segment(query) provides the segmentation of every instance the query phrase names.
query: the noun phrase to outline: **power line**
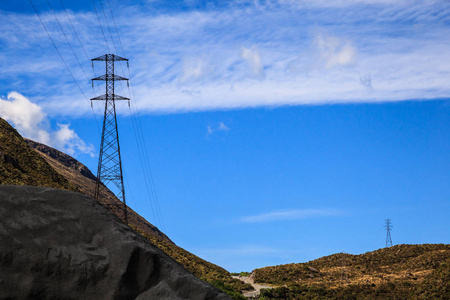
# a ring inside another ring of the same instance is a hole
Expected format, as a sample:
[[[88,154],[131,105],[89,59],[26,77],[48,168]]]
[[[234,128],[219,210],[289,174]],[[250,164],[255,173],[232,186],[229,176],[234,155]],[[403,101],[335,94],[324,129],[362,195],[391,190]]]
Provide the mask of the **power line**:
[[[136,211],[138,210],[137,204],[136,204],[134,195],[132,191],[132,189],[129,183],[127,177],[128,179],[128,177],[125,172],[125,170],[123,170],[123,175],[127,188],[127,189],[130,193],[131,197],[132,200]]]
[[[137,109],[135,107],[135,114],[137,115],[137,119],[138,137],[139,135],[141,140],[144,150],[143,148],[144,158],[144,165],[147,170],[149,181],[150,179],[150,185],[152,192],[153,198],[155,202],[156,210],[157,215],[160,223],[162,226],[164,230],[166,228],[165,227],[164,223],[160,209],[159,200],[157,194],[155,185],[153,175],[148,158],[149,157],[145,154],[148,153],[148,152],[143,133],[142,129],[142,125],[140,120],[140,116]]]
[[[139,156],[141,163],[144,180],[151,207],[154,220],[158,222],[162,228],[160,229],[165,229],[165,227],[161,213],[158,199],[152,173],[147,154],[148,153],[143,135],[142,128],[140,121],[139,116],[133,102],[130,108],[129,108],[132,119],[132,124],[135,137],[136,144],[138,149]],[[153,199],[154,203],[150,200]]]
[[[148,191],[150,185],[151,196],[149,192],[149,198],[153,197],[155,202],[156,212],[159,222],[163,229],[165,230],[165,227],[162,215],[160,209],[159,201],[156,190],[156,185],[155,187],[153,176],[147,154],[148,152],[143,133],[142,126],[139,113],[137,107],[136,101],[133,101],[131,106],[130,111],[132,115],[132,120],[135,120],[136,125],[135,135],[137,139],[137,142],[141,142],[141,145],[138,144],[139,151],[142,151],[143,153],[144,160],[141,159],[141,163],[143,167],[144,174],[147,173],[147,176],[145,176],[147,189]],[[131,89],[133,94],[133,98],[137,99],[136,98],[133,86],[131,80],[131,75],[129,75]],[[130,74],[130,71],[128,67],[128,74]],[[147,178],[149,178],[149,182],[147,182]],[[140,149],[142,147],[145,149]]]
[[[134,119],[135,117],[131,111],[130,107],[130,111],[131,113],[133,130],[135,134],[135,140],[138,150],[139,158],[141,162],[142,170],[147,193],[150,198],[150,188],[147,180],[148,176],[148,173],[146,173],[144,163],[142,150],[139,143],[139,139],[137,135],[136,122]],[[156,209],[154,207],[152,201],[150,201],[150,204],[154,220],[157,221],[156,213]]]
[[[153,177],[147,154],[148,153],[143,133],[139,114],[134,100],[129,108],[132,119],[133,129],[136,139],[139,155],[143,169],[145,183],[147,192],[150,199],[153,198],[155,208],[150,200],[150,204],[152,207],[152,213],[155,220],[165,229],[165,227],[160,208]],[[123,55],[126,56],[120,36],[111,6],[110,1],[107,0],[109,9]],[[130,70],[128,66],[129,83],[128,88],[129,95],[136,99],[134,88],[132,83]],[[108,30],[115,49],[117,51],[107,18],[102,4],[102,0],[99,0],[103,11]],[[122,72],[124,72],[122,66],[121,64]],[[129,89],[131,84],[131,90]]]
[[[29,1],[33,8],[40,21],[53,45],[58,54],[69,72],[81,93],[82,93],[85,99],[89,102],[88,98],[87,97],[81,88],[74,76],[72,72],[68,66],[66,62],[55,43],[49,32],[47,28],[43,22],[32,1],[33,0],[29,0]]]
[[[87,80],[89,81],[89,77],[87,75],[78,58],[65,32],[62,26],[57,17],[55,12],[50,3],[49,0],[47,0],[47,3],[51,10],[55,19],[61,30],[71,50],[75,57]]]
[[[102,0],[99,0],[100,6],[101,4],[101,8],[106,24],[106,26],[108,30],[115,52],[118,53],[116,45],[111,31],[111,27],[109,24],[105,11]],[[120,82],[120,85],[122,89],[122,91],[125,95],[125,91],[123,87],[122,82]],[[122,73],[124,73],[122,65],[120,65],[120,67],[122,71]],[[110,6],[111,17],[112,15],[113,17],[112,11]],[[125,53],[123,53],[123,56],[125,56]],[[131,93],[130,96],[131,98]],[[120,40],[120,37],[119,38]]]
[[[119,42],[122,52],[122,53],[124,57],[126,56],[120,36],[118,30],[117,26],[112,9],[109,0],[107,0],[108,5],[111,16],[112,19],[116,30],[116,32]],[[116,52],[118,52],[116,46],[114,42],[113,36],[112,36],[109,24],[107,20],[106,15],[103,8],[103,5],[102,5],[102,9],[107,23],[109,32]],[[128,84],[129,97],[131,98],[131,95],[129,86]],[[120,65],[122,72],[123,74],[124,72],[122,65]],[[101,0],[99,0],[101,4],[102,4]],[[123,87],[121,83],[121,85],[123,91]],[[129,73],[129,78],[131,77]],[[125,93],[125,91],[122,92]]]
[[[90,61],[90,59],[89,55],[88,55],[86,50],[82,43],[80,38],[68,14],[64,4],[63,4],[62,0],[59,0],[60,3],[63,8],[64,11],[70,23],[73,30],[80,45],[81,46],[88,61]]]
[[[100,6],[101,6],[101,10],[103,14],[106,24],[106,28],[108,29],[111,40],[112,41],[115,52],[118,53],[113,37],[111,31],[106,15],[103,5],[102,0],[99,0]],[[101,24],[100,17],[98,16],[97,9],[96,11],[98,21],[102,29],[102,32],[109,51],[109,46],[107,40],[105,33],[104,35],[103,27]],[[125,91],[121,82],[118,84],[120,84],[123,94],[125,94]],[[122,65],[120,65],[123,74],[123,69]]]
[[[156,191],[152,172],[148,161],[147,150],[144,138],[139,114],[136,107],[130,108],[136,140],[145,177],[146,186],[149,197],[154,199],[155,203],[155,208],[151,200],[150,202],[155,220],[159,221],[160,225],[165,228],[159,205],[158,197]],[[81,93],[82,93],[85,99],[89,102],[88,98],[80,86],[73,73],[69,67],[54,41],[36,9],[32,0],[29,1],[46,32],[54,47]],[[63,28],[58,19],[54,10],[48,0],[46,1],[52,11],[53,15],[76,59],[86,77],[89,79],[76,54]],[[72,22],[62,1],[60,0],[62,6],[74,32],[87,58],[90,59]],[[97,17],[108,51],[110,50],[95,4],[94,0],[92,1]],[[108,4],[115,27],[120,44],[122,52],[125,53],[123,47],[111,7],[108,0]],[[117,50],[102,3],[100,2],[114,48]],[[135,98],[134,88],[128,86],[129,94]],[[92,107],[92,109],[99,131],[99,126],[94,112]],[[130,71],[128,68],[128,72],[130,75]]]
[[[33,8],[40,21],[46,32],[54,47],[59,55],[65,66],[71,75],[72,78],[75,83],[80,91],[83,95],[85,99],[89,102],[88,98],[87,97],[81,88],[78,82],[69,67],[59,50],[50,34],[42,20],[33,3],[32,0],[29,0],[29,1]],[[58,23],[61,30],[66,38],[67,41],[80,66],[85,74],[84,70],[81,65],[66,36],[57,18],[56,17],[55,13],[50,4],[47,0],[47,2],[52,11],[54,16]],[[98,130],[100,130],[99,127],[93,108],[92,111]]]
[[[152,200],[150,202],[155,221],[158,221],[162,227],[165,227],[161,213],[158,198],[154,184],[153,176],[146,153],[146,146],[143,137],[142,127],[140,121],[140,117],[132,102],[132,108],[130,108],[131,115],[132,117],[133,129],[135,136],[141,162],[143,169],[147,192],[150,199],[154,198],[154,208]],[[110,47],[103,28],[94,0],[92,2],[103,37],[108,50],[110,52]],[[108,30],[115,50],[117,51],[117,49],[105,11],[104,6],[100,0],[99,0]],[[115,19],[111,7],[109,0],[108,5],[117,34],[122,52],[125,54]],[[128,94],[133,96],[135,98],[134,88],[128,85]],[[122,91],[125,93],[123,86],[121,84]],[[128,73],[131,77],[130,71],[128,68]],[[122,67],[121,65],[122,72],[124,72]]]
[[[107,0],[108,5],[114,24],[118,38],[119,42],[122,52],[123,55],[126,56],[125,53],[123,46],[118,30],[116,22],[111,8],[110,2],[111,1]]]
[[[118,53],[113,37],[111,31],[108,20],[107,19],[105,11],[103,5],[102,0],[98,0],[100,4],[103,15],[104,16],[107,27],[108,30],[111,38],[111,42],[112,41],[115,52]]]
[[[103,28],[101,24],[101,22],[96,8],[94,0],[92,0],[92,2],[97,18],[98,21],[102,32],[102,34],[104,38],[105,43],[109,53],[111,52],[105,35]]]
[[[79,36],[77,31],[74,26],[72,21],[67,12],[67,10],[62,0],[59,0],[60,3],[65,13],[73,31],[86,57],[88,62],[90,62],[90,58]],[[95,78],[96,76],[96,74],[94,68],[92,68],[92,69],[94,76]],[[99,90],[98,86],[97,87]]]
[[[92,2],[96,15],[98,22],[102,33],[103,39],[104,37],[105,44],[107,48],[109,54],[111,52],[110,49],[109,44],[106,37],[102,24],[102,23],[99,16],[94,0],[92,0]],[[123,87],[121,82],[120,81],[120,85],[124,94],[125,94]],[[103,6],[101,2],[100,3],[103,11]],[[109,26],[108,29],[109,31]],[[94,64],[93,67],[94,69]],[[103,13],[104,15],[104,12]],[[115,46],[114,47],[115,49]],[[117,50],[116,51],[117,53]]]

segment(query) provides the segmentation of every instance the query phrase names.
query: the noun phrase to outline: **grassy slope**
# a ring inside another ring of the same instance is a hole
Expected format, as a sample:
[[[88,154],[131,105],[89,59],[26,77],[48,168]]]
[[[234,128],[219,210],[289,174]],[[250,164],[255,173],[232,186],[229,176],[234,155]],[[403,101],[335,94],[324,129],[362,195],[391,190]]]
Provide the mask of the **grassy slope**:
[[[0,118],[0,184],[22,185],[45,186],[83,192],[91,196],[87,191],[92,190],[92,186],[85,191],[83,187],[77,188],[78,182],[74,181],[73,183],[58,172],[64,174],[70,171],[64,171],[62,167],[55,169],[46,161],[43,156],[29,146],[15,129],[8,124],[7,122]],[[162,240],[156,236],[150,235],[135,227],[134,229],[147,238],[197,277],[222,289],[235,299],[243,299],[239,292],[243,290],[253,289],[250,285],[245,284],[238,280],[232,278],[229,272],[222,268],[206,261],[183,249],[170,242]]]
[[[75,186],[69,183],[63,176],[58,173],[39,155],[32,149],[28,145],[22,138],[19,133],[0,117],[0,184],[23,185],[45,186],[48,187],[65,189],[75,191],[77,190]]]
[[[336,254],[311,261],[307,263],[283,265],[263,268],[254,270],[255,281],[274,284],[283,287],[262,293],[262,299],[296,299],[300,297],[307,299],[442,299],[450,299],[450,245],[436,244],[427,244],[423,245],[399,245],[359,255],[342,254]]]

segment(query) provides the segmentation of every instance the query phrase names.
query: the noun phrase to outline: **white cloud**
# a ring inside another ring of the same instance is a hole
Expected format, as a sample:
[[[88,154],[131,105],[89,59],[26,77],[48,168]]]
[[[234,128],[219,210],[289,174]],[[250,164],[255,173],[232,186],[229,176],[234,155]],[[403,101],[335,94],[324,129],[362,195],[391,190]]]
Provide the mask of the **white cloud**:
[[[369,73],[368,75],[362,76],[360,76],[360,81],[361,85],[369,89],[370,89],[374,88],[372,86],[372,81],[371,76]]]
[[[5,99],[0,98],[0,117],[11,123],[19,132],[23,136],[59,149],[73,156],[77,152],[93,155],[94,147],[85,143],[73,130],[69,128],[70,124],[57,124],[58,130],[51,130],[47,116],[40,106],[30,101],[24,96],[16,92],[10,92]]]
[[[181,77],[181,82],[185,82],[190,80],[193,81],[200,78],[206,74],[211,70],[211,67],[204,59],[200,58],[194,58],[190,57],[192,58],[185,58],[183,61],[183,73]]]
[[[207,137],[216,132],[227,132],[231,129],[222,122],[220,122],[215,125],[208,125],[207,128],[207,132],[206,137]]]
[[[223,131],[229,131],[230,129],[230,128],[226,126],[223,122],[219,122],[218,130]]]
[[[255,6],[252,1],[240,1],[222,5],[218,8],[175,10],[166,7],[163,14],[151,9],[152,1],[142,6],[122,7],[116,16],[123,43],[130,61],[132,82],[137,97],[131,97],[142,112],[179,112],[269,106],[363,102],[375,102],[446,98],[450,95],[450,87],[445,79],[450,77],[450,59],[445,59],[445,53],[450,53],[450,43],[441,37],[450,35],[450,7],[447,1],[440,0],[426,1],[350,0],[314,1],[259,1]],[[5,21],[0,23],[0,69],[0,82],[10,90],[22,90],[50,115],[89,115],[90,107],[60,60],[35,16],[0,11],[0,18]],[[71,14],[88,54],[93,57],[105,52],[104,44],[97,42],[103,36],[91,12]],[[86,78],[78,65],[51,15],[43,11],[43,17],[61,52],[88,98],[94,95]],[[68,34],[90,77],[90,62],[84,58],[75,36]],[[97,75],[104,70],[96,64]],[[125,111],[118,105],[118,114]],[[64,12],[58,18],[65,20]],[[202,7],[201,1],[194,7]],[[123,73],[119,66],[116,72]]]
[[[350,64],[354,62],[356,57],[356,49],[351,45],[349,41],[344,41],[336,37],[320,34],[316,37],[315,42],[322,59],[326,67],[329,68],[336,66],[344,66]]]
[[[48,127],[48,121],[45,114],[39,106],[31,102],[24,96],[16,92],[12,92],[8,94],[7,99],[0,99],[0,117],[13,124],[20,133],[29,138],[48,144],[50,141],[50,135],[44,128]]]
[[[65,152],[72,155],[78,152],[90,154],[93,158],[95,147],[91,144],[87,145],[75,132],[75,131],[69,128],[70,124],[61,124],[57,123],[58,129],[59,130],[52,132],[54,139],[52,142],[56,147],[61,149]]]
[[[282,3],[303,7],[307,6],[318,7],[345,7],[357,5],[398,5],[403,4],[407,2],[414,2],[414,0],[312,0],[314,1],[308,0],[277,0],[277,2]]]
[[[292,220],[309,218],[313,218],[327,216],[335,216],[341,214],[339,211],[326,209],[327,210],[319,209],[306,209],[302,210],[294,210],[278,211],[251,216],[242,217],[241,221],[247,223],[256,223],[277,221]]]
[[[258,50],[257,50],[254,45],[252,48],[248,48],[242,47],[241,52],[241,57],[245,60],[246,60],[249,65],[251,69],[252,74],[259,77],[263,77],[264,76],[263,65],[261,59],[261,57]]]

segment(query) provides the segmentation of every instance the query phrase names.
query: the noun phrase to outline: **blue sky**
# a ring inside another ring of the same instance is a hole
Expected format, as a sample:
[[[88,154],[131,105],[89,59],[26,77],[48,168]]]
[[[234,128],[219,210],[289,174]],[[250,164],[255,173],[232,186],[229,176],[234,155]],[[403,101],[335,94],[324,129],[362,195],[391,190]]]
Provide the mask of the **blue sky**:
[[[73,155],[96,173],[100,136],[101,108],[96,103],[92,110],[88,98],[104,93],[102,84],[92,89],[89,79],[104,72],[99,63],[92,69],[89,59],[111,52],[130,58],[131,89],[118,85],[118,94],[132,98],[130,110],[125,103],[117,104],[128,204],[167,233],[178,245],[231,271],[251,270],[263,266],[305,261],[338,252],[361,253],[384,247],[383,219],[392,218],[394,243],[449,243],[450,149],[449,99],[450,91],[450,3],[446,1],[383,0],[277,1],[116,1],[94,0],[102,26],[101,28],[91,1],[63,1],[49,0],[55,16],[45,0],[32,0],[63,59],[63,63],[28,0],[0,2],[0,115],[16,127],[22,135],[49,144]],[[157,198],[148,187],[139,150],[144,150],[152,171]],[[141,125],[144,141],[136,144],[136,124]],[[130,76],[124,64],[116,70],[119,75]],[[140,123],[132,123],[137,112]],[[109,10],[109,3],[114,12],[114,20]]]

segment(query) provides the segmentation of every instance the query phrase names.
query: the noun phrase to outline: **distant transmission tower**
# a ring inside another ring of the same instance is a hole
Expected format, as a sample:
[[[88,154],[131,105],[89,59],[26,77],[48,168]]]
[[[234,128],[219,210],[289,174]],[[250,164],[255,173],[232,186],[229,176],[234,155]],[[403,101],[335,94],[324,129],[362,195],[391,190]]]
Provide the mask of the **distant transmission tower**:
[[[92,79],[92,81],[106,81],[106,94],[91,99],[91,105],[93,100],[100,100],[105,101],[104,115],[100,151],[98,166],[97,181],[95,191],[95,199],[99,200],[101,189],[109,183],[113,183],[117,190],[116,196],[123,202],[124,208],[124,214],[125,222],[128,223],[127,209],[125,195],[119,140],[118,130],[115,106],[115,100],[131,100],[115,94],[115,81],[124,80],[128,83],[128,79],[114,74],[115,61],[128,61],[128,59],[112,54],[105,54],[105,55],[92,59],[92,64],[96,61],[104,61],[106,65],[106,74]]]
[[[390,247],[392,246],[392,242],[391,235],[390,231],[392,228],[391,220],[390,219],[386,219],[385,221],[386,235],[386,247]]]

